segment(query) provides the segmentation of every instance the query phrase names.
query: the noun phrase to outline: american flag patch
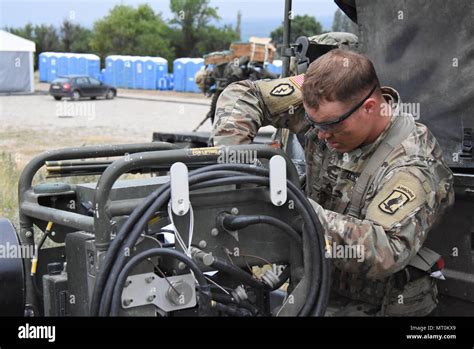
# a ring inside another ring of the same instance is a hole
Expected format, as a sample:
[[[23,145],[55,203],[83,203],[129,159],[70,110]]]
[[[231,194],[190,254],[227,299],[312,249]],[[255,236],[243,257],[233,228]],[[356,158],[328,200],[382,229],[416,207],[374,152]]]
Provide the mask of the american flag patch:
[[[302,74],[292,77],[290,77],[290,81],[291,81],[301,90],[304,80],[304,74]]]

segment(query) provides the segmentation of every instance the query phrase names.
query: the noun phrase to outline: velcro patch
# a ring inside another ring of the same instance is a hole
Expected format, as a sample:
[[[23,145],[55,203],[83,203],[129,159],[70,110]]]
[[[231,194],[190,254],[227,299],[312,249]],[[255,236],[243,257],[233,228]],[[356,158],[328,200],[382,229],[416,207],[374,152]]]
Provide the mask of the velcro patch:
[[[283,79],[267,80],[259,80],[255,82],[255,84],[261,95],[264,103],[271,115],[277,115],[281,113],[288,112],[291,108],[296,109],[296,107],[302,104],[302,93],[292,81],[288,78],[281,78]]]
[[[426,202],[426,193],[419,179],[408,173],[398,172],[386,183],[373,199],[367,210],[366,219],[370,220],[386,228],[390,228],[407,217],[415,210]]]
[[[417,197],[412,190],[405,186],[399,183],[394,189],[390,195],[382,202],[379,204],[379,208],[383,211],[389,214],[393,214],[400,208],[408,202],[413,200]]]

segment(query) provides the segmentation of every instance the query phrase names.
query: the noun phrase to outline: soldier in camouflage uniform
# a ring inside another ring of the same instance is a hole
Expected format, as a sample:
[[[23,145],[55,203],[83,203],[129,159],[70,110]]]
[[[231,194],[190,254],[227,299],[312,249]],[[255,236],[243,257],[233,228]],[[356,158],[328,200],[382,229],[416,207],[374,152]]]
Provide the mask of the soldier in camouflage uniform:
[[[216,86],[211,102],[211,107],[206,117],[195,130],[196,130],[209,118],[213,124],[214,122],[215,109],[218,98],[225,87],[234,82],[247,79],[254,81],[254,80],[267,79],[275,79],[279,77],[277,75],[267,70],[262,63],[256,62],[250,62],[249,57],[241,57],[235,59],[231,62],[218,64],[211,70],[203,69],[199,70],[195,75],[195,84],[205,93],[209,93],[212,85]]]
[[[336,49],[322,56],[311,64],[305,75],[269,81],[242,81],[226,87],[217,103],[216,120],[210,141],[216,146],[251,143],[260,127],[270,125],[279,128],[287,128],[295,133],[306,132],[305,148],[307,179],[306,192],[325,230],[328,247],[335,246],[358,248],[363,251],[363,258],[340,256],[332,259],[333,281],[327,316],[351,315],[356,316],[423,316],[431,313],[438,303],[436,284],[429,271],[416,277],[408,276],[409,267],[420,253],[427,234],[446,209],[454,203],[453,174],[443,160],[439,144],[426,126],[415,122],[412,116],[401,111],[401,100],[397,91],[389,87],[381,87],[371,62],[363,56],[347,50]]]

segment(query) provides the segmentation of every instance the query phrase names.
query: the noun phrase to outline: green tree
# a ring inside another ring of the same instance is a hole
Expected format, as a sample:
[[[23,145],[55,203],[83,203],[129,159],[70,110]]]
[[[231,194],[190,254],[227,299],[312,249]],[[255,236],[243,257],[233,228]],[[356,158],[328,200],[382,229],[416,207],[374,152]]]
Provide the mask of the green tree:
[[[299,36],[312,36],[317,35],[322,33],[322,26],[320,22],[315,19],[315,17],[307,15],[296,15],[291,22],[291,29],[290,42],[295,42]],[[272,31],[270,35],[274,44],[279,45],[283,44],[283,24]]]
[[[35,41],[34,28],[32,24],[28,23],[22,28],[18,28],[6,27],[5,30],[13,34],[24,38],[33,41]]]
[[[174,57],[167,34],[169,30],[159,14],[155,14],[152,8],[149,5],[143,4],[135,8],[131,6],[123,5],[117,5],[110,11],[108,15],[94,23],[94,31],[90,42],[93,50],[102,57],[112,54],[154,56],[160,56],[172,61]]]
[[[177,57],[197,57],[212,51],[219,50],[228,49],[230,43],[238,39],[238,33],[229,26],[218,28],[210,24],[213,20],[218,21],[220,18],[217,12],[217,8],[209,7],[209,0],[170,0],[170,9],[174,16],[170,22],[173,33],[171,34]]]
[[[61,50],[61,46],[59,36],[56,28],[51,25],[42,24],[34,26],[34,40],[36,44],[36,52],[38,53],[45,52],[49,51],[56,52]]]
[[[91,51],[90,42],[92,35],[92,31],[81,26],[81,25],[73,23],[65,18],[60,28],[60,35],[62,43],[62,50],[66,52],[83,53],[87,53]]]
[[[336,32],[347,32],[352,33],[358,35],[358,25],[353,22],[339,9],[335,12],[332,26],[332,30]]]

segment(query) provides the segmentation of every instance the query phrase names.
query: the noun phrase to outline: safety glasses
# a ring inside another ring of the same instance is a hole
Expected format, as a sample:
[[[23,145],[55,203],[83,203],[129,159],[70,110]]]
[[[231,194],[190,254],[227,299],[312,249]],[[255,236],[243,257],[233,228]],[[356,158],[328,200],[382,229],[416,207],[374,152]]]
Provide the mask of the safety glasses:
[[[369,98],[376,89],[377,85],[375,85],[371,90],[368,95],[359,102],[350,110],[346,113],[339,117],[334,120],[320,123],[316,122],[310,118],[305,110],[305,118],[308,123],[315,129],[323,131],[327,131],[335,129],[339,125],[345,120],[351,116],[356,110],[362,106],[365,101]]]

